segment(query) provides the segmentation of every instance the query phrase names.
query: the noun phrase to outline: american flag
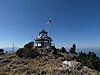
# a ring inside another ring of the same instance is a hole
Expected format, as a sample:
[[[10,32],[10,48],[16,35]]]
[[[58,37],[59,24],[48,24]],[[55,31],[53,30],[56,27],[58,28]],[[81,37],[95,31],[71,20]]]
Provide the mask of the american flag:
[[[51,25],[52,24],[52,20],[50,19],[47,23],[46,25]]]

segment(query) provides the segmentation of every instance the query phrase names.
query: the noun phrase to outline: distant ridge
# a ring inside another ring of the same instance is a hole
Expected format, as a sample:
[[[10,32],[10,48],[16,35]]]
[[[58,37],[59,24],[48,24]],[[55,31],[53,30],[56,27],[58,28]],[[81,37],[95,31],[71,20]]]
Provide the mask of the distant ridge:
[[[12,50],[12,47],[7,47],[3,48],[5,50],[3,51],[8,51],[10,53],[15,52],[20,48],[18,47],[14,47],[14,50]]]

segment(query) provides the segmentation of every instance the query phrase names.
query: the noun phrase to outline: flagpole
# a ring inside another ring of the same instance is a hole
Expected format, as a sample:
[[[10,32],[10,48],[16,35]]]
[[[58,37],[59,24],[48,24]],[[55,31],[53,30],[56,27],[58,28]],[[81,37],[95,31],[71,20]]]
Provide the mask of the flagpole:
[[[51,38],[51,22],[50,24],[50,33],[49,34]]]
[[[49,24],[49,37],[51,38],[50,41],[50,47],[51,45],[51,40],[52,42],[51,33],[51,25],[52,23],[51,18],[47,23],[48,26]]]
[[[51,42],[52,41],[51,34],[51,29],[52,21],[50,19],[50,39],[51,37],[50,42],[50,47],[52,45]]]

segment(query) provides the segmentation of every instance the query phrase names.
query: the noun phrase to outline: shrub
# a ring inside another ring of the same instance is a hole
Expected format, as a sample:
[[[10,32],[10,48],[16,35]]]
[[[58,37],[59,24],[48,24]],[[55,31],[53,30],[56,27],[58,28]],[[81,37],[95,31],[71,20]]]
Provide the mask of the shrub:
[[[1,55],[5,54],[3,49],[0,49],[0,55]]]
[[[25,52],[29,49],[25,48],[21,48],[19,49],[18,49],[16,53],[19,57],[23,57],[25,54]]]
[[[57,48],[56,50],[55,46],[52,46],[53,51],[52,54],[57,54]]]
[[[2,49],[0,49],[0,52],[4,52],[4,50]]]
[[[37,50],[32,49],[22,48],[21,48],[18,50],[17,50],[16,54],[20,57],[28,58],[29,57],[34,58],[38,56],[39,56],[39,53],[35,51]]]
[[[28,48],[29,49],[33,48],[34,44],[34,42],[29,42],[28,44],[24,45],[24,48]]]

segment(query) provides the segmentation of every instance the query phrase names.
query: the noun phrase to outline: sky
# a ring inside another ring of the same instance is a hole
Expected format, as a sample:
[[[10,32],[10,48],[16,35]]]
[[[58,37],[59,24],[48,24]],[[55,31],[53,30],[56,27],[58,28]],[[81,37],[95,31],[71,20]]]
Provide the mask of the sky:
[[[80,48],[100,48],[100,0],[0,0],[0,48],[7,47],[11,47],[13,42],[14,42],[15,46],[18,47],[22,47],[27,43],[31,41],[34,41],[34,38],[36,38],[41,30],[44,29],[49,32],[50,28],[50,26],[46,24],[51,17],[52,20],[51,33],[53,41],[57,47],[61,47],[63,46],[68,48],[72,46],[73,42],[74,43]]]

